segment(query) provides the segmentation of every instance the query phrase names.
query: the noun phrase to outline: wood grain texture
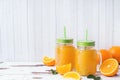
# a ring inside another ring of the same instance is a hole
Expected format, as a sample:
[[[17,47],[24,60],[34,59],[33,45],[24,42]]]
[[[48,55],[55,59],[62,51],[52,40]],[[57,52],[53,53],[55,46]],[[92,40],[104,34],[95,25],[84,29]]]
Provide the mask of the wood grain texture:
[[[47,55],[53,57],[54,57],[55,52],[56,38],[63,37],[63,27],[66,26],[67,30],[67,37],[75,38],[74,39],[74,43],[75,47],[76,45],[77,40],[81,40],[85,39],[84,34],[86,27],[89,31],[89,35],[88,39],[90,40],[94,40],[96,43],[96,49],[106,48],[107,49],[113,45],[120,45],[120,36],[119,38],[120,30],[120,1],[118,0],[0,0],[0,56],[0,61],[41,61],[43,56]]]
[[[113,30],[114,28],[113,33],[113,44],[116,45],[120,45],[120,36],[119,38],[120,30],[120,3],[119,5],[120,1],[120,0],[115,0],[113,4],[114,10],[113,19],[114,17],[113,22],[114,20],[114,25],[113,25],[114,27]]]

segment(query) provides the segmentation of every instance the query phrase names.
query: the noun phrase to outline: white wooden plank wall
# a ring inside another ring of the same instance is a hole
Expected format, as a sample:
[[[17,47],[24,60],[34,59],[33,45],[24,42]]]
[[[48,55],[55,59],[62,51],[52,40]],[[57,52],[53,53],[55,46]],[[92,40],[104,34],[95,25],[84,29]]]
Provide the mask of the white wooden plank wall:
[[[55,51],[56,38],[61,37],[63,37],[63,27],[66,26],[67,30],[67,36],[70,37],[74,38],[75,43],[73,44],[76,45],[76,41],[81,39],[82,41],[84,38],[84,32],[87,27],[89,31],[89,36],[88,38],[96,41],[96,49],[106,48],[107,49],[113,45],[120,45],[120,36],[119,38],[120,30],[120,0],[0,0],[0,61],[41,61],[42,57],[42,56],[47,55],[53,57],[54,57]]]

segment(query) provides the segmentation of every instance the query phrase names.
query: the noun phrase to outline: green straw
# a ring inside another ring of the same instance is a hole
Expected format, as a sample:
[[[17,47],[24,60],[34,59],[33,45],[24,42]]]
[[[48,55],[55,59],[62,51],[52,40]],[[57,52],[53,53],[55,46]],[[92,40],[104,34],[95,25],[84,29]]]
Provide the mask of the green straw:
[[[66,26],[64,26],[64,37],[66,40]]]
[[[85,34],[85,39],[87,42],[88,38],[88,29],[86,29]]]

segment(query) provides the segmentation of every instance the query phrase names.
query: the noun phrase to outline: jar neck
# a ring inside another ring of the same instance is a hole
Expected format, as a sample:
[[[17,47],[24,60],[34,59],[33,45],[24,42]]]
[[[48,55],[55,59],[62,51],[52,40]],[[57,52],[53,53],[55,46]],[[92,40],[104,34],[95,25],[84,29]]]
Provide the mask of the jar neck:
[[[73,43],[57,43],[57,45],[73,45]]]
[[[77,46],[78,49],[83,50],[87,50],[94,49],[94,46]]]

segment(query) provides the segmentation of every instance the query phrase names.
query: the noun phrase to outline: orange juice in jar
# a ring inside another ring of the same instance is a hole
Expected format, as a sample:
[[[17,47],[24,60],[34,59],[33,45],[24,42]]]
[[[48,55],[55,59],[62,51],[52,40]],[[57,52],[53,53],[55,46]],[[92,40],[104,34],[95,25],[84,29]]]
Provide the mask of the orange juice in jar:
[[[86,76],[90,74],[95,74],[96,73],[97,65],[97,52],[94,48],[95,42],[93,41],[79,41],[78,40],[77,45],[76,58],[75,56],[76,60],[75,59],[76,64],[76,71],[80,73],[80,75]]]
[[[64,65],[70,63],[71,63],[72,67],[73,70],[75,64],[74,60],[75,62],[75,47],[73,45],[73,39],[57,39],[56,51],[55,58],[56,61],[56,65],[61,66],[59,65]]]

